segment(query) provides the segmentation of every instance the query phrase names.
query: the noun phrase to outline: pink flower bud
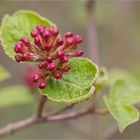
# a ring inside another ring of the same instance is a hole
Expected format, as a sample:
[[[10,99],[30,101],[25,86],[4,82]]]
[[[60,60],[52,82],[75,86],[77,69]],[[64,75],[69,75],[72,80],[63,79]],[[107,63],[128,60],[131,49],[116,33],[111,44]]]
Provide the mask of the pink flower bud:
[[[30,44],[30,40],[26,38],[21,38],[20,41],[26,45],[29,45]]]
[[[83,50],[79,50],[75,52],[75,56],[77,56],[78,57],[83,55],[84,53],[84,51]]]
[[[51,50],[51,46],[49,45],[45,45],[44,47],[46,51],[50,51]]]
[[[68,65],[66,66],[61,70],[64,72],[69,72],[71,68],[71,67],[72,66]]]
[[[66,32],[65,35],[66,38],[73,37],[73,33],[71,32]]]
[[[44,59],[49,63],[52,63],[53,60],[52,57],[48,56]]]
[[[76,35],[74,39],[75,39],[76,43],[78,44],[82,43],[83,40],[82,39],[80,35]]]
[[[39,25],[38,24],[36,28],[38,29],[38,30],[40,34],[44,34],[43,33],[45,29],[45,26],[40,24]]]
[[[20,55],[16,55],[15,58],[17,62],[21,62],[22,61],[22,57]]]
[[[64,57],[60,57],[60,61],[61,63],[65,63],[69,61],[67,60],[69,60],[67,56],[62,56]]]
[[[70,52],[66,54],[67,56],[74,57],[79,57],[83,55],[84,53],[84,51],[83,50],[79,50],[75,52]]]
[[[36,27],[38,30],[44,28],[45,28],[45,26],[41,24],[38,24]]]
[[[60,57],[64,57],[65,55],[64,51],[60,50],[61,51],[57,51],[56,54]]]
[[[63,74],[63,73],[59,71],[55,73],[54,76],[56,79],[61,79]]]
[[[38,36],[38,31],[35,27],[31,32],[31,35],[34,39],[34,37]]]
[[[22,56],[22,61],[25,61],[30,59],[30,55],[29,52],[25,52]]]
[[[14,49],[15,52],[18,53],[22,53],[23,51],[23,47],[21,42],[20,41],[16,43]]]
[[[38,73],[34,75],[33,78],[33,82],[37,82],[40,78],[40,77]]]
[[[58,45],[56,46],[62,46],[63,44],[63,40],[64,39],[60,38],[58,39],[56,44]]]
[[[40,89],[44,89],[46,87],[46,83],[45,82],[41,82],[39,86]]]
[[[49,31],[48,31],[46,28],[42,34],[42,36],[45,40],[49,40],[48,39],[50,35]]]
[[[74,40],[72,39],[74,38],[67,38],[66,40],[66,44],[67,46],[71,46],[72,45]]]
[[[40,46],[41,44],[41,40],[42,42],[41,36],[36,36],[34,40],[35,45]]]
[[[56,67],[57,65],[56,64],[52,62],[53,63],[49,63],[47,67],[47,68],[49,71],[53,71]]]
[[[52,27],[48,30],[50,31],[52,35],[57,36],[59,33],[58,29],[54,27]]]
[[[41,61],[40,63],[39,61],[38,67],[41,69],[45,66],[46,62],[47,61]]]

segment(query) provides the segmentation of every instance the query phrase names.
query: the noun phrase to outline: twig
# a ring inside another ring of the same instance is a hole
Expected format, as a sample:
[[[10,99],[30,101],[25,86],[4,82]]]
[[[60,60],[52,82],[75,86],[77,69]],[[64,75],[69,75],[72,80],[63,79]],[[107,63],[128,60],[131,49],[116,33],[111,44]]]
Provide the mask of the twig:
[[[89,107],[90,108],[83,109],[79,111],[73,111],[69,113],[65,114],[53,115],[45,114],[44,113],[40,119],[38,119],[34,116],[18,122],[12,123],[6,126],[7,127],[0,128],[0,137],[5,136],[9,134],[13,133],[27,127],[40,123],[48,122],[61,121],[73,119],[77,119],[86,115],[93,114],[95,114],[97,111],[99,116],[99,114],[101,115],[105,115],[104,110],[103,112],[101,111],[93,110],[93,108]]]
[[[32,118],[28,118],[24,120],[14,123],[12,123],[3,128],[0,129],[0,137],[10,134],[14,133],[15,131],[19,131],[20,130],[28,127],[36,123],[37,120],[36,117],[30,117]]]
[[[44,105],[47,99],[47,97],[43,95],[41,95],[39,104],[36,117],[39,119],[42,117],[43,109],[44,109]]]

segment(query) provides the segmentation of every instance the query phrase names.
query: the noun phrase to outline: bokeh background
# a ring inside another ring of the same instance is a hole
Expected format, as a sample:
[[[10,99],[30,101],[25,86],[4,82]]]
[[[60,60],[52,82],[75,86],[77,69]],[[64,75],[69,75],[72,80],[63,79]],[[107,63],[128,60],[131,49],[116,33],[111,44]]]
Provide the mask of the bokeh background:
[[[98,56],[98,64],[101,66],[105,66],[108,70],[112,68],[117,67],[123,68],[131,72],[135,75],[140,79],[140,0],[96,0],[96,1],[92,10],[91,20],[93,23],[93,27],[96,32],[91,38],[93,38],[93,46],[88,46],[87,27],[88,22],[87,19],[86,2],[83,0],[17,0],[0,0],[0,23],[4,14],[11,14],[20,9],[24,9],[36,11],[43,16],[48,18],[57,25],[63,35],[67,31],[73,31],[74,33],[81,34],[85,42],[81,46],[85,51],[85,56],[97,61]],[[92,137],[96,139],[94,133],[96,129],[96,125],[95,127],[93,117],[89,116],[77,120],[69,121],[73,124],[76,125],[75,128],[71,128],[70,122],[65,122],[46,124],[41,125],[26,129],[16,133],[10,136],[3,138],[3,140],[8,140],[15,139],[13,140],[30,139],[55,139],[74,140],[87,139],[89,138],[87,134],[91,135]],[[0,109],[0,127],[8,123],[23,119],[31,115],[35,112],[38,103],[33,103],[28,105],[18,106],[17,107],[13,106],[8,108]],[[10,71],[12,74],[12,79],[6,81],[0,84],[0,87],[21,83],[22,83],[21,76],[26,66],[25,64],[18,64],[6,56],[3,50],[0,46],[0,64]],[[122,135],[117,131],[111,135],[111,139],[140,139],[140,120],[126,129]],[[116,122],[110,116],[100,118],[100,126],[101,124],[102,135]],[[63,105],[61,104],[49,102],[47,107],[56,109]],[[80,108],[89,103],[85,102],[80,104],[75,108]],[[78,133],[74,130],[80,128],[80,130]],[[81,134],[81,131],[84,131],[84,134]]]

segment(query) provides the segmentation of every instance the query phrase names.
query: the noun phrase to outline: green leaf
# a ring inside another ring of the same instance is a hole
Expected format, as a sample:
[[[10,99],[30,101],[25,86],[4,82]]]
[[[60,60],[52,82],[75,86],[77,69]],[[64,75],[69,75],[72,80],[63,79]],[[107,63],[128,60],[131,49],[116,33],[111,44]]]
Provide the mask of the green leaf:
[[[72,103],[79,102],[88,98],[93,94],[95,89],[93,85],[93,84],[96,79],[98,73],[98,69],[96,65],[89,60],[85,58],[74,58],[69,61],[69,63],[72,67],[70,71],[71,72],[64,73],[63,78],[59,80],[51,79],[49,80],[48,84],[45,89],[41,90],[42,94],[46,95],[49,99],[60,102]]]
[[[47,27],[54,26],[56,26],[47,19],[42,17],[36,13],[31,11],[26,11],[22,10],[15,13],[11,16],[7,15],[3,18],[0,30],[0,35],[1,41],[6,53],[12,58],[14,58],[15,54],[14,49],[13,49],[16,42],[22,37],[26,37],[32,40],[31,36],[30,35],[31,30],[38,24],[42,24],[46,26]]]
[[[140,102],[140,87],[138,81],[134,76],[123,70],[112,70],[110,73],[109,78],[110,76],[110,84],[111,88],[109,94],[109,95],[104,97],[105,102],[110,112],[117,121],[121,132],[129,125],[135,122],[139,119],[139,113],[137,109],[132,105]]]
[[[34,101],[34,97],[30,92],[25,86],[18,85],[14,85],[14,86],[5,87],[0,89],[0,108],[3,107],[5,107],[13,105],[20,105],[33,102]]]
[[[104,97],[104,100],[110,112],[117,121],[119,125],[119,128],[120,132],[124,132],[122,131],[129,125],[139,120],[139,112],[135,107],[128,105],[122,105],[124,104],[120,105],[114,104],[114,102],[110,99],[109,99],[106,97]]]
[[[107,85],[108,81],[108,76],[107,72],[105,68],[100,68],[99,71],[97,78],[97,79],[94,85],[95,85],[96,89],[96,90],[101,89]]]
[[[4,80],[5,80],[10,77],[10,75],[8,71],[2,67],[0,65],[0,82]]]
[[[109,81],[110,85],[114,83],[116,80],[121,79],[126,81],[130,83],[130,84],[133,83],[133,85],[138,85],[139,83],[138,79],[128,72],[122,69],[111,69],[113,70],[109,71]]]

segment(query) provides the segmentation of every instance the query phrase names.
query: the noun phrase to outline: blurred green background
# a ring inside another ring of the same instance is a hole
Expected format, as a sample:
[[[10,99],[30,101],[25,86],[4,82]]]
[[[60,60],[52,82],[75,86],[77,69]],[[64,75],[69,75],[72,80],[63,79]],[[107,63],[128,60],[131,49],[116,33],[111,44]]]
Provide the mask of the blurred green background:
[[[92,19],[96,25],[96,30],[97,34],[96,38],[99,55],[98,53],[99,61],[99,65],[104,66],[108,69],[116,67],[120,67],[125,69],[131,72],[136,75],[140,80],[140,1],[130,0],[97,0],[94,6]],[[88,48],[87,37],[87,21],[85,4],[85,0],[29,0],[31,1],[23,0],[0,0],[0,22],[5,14],[11,14],[20,9],[25,9],[32,10],[37,12],[43,16],[48,18],[57,25],[62,35],[67,31],[73,31],[74,33],[79,34],[83,37],[84,42],[81,47],[86,51],[85,56],[91,58],[94,62],[94,55],[95,53],[94,48]],[[88,139],[87,135],[80,135],[75,132],[75,130],[70,128],[69,124],[62,122],[57,123],[45,124],[23,130],[7,137],[2,139],[7,140],[15,139],[13,140],[32,139],[60,139],[71,140]],[[23,119],[31,115],[35,112],[37,105],[36,103],[26,105],[1,109],[0,110],[0,126],[3,126],[8,123]],[[0,64],[10,71],[12,74],[12,79],[7,80],[0,84],[0,87],[13,84],[22,83],[21,76],[25,68],[25,64],[21,65],[13,61],[4,54],[2,47],[0,47]],[[139,131],[140,127],[140,122],[137,122],[126,129],[123,134],[116,132],[110,139],[140,139],[140,135]],[[77,125],[84,131],[96,139],[94,135],[94,119],[91,124],[92,116],[88,116],[77,120],[70,121]],[[106,131],[108,127],[112,125],[115,121],[109,116],[105,116],[107,117],[100,118],[102,131],[102,135]],[[48,105],[49,108],[56,108],[63,105],[62,104],[49,102]],[[77,108],[87,105],[87,101],[77,106]],[[93,36],[93,40],[95,39]]]

